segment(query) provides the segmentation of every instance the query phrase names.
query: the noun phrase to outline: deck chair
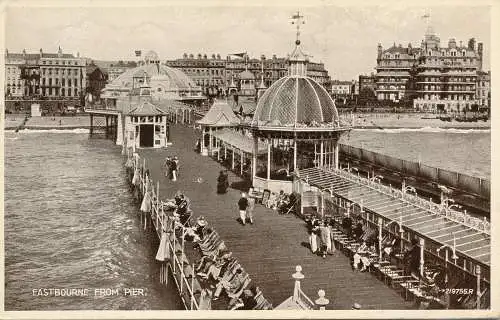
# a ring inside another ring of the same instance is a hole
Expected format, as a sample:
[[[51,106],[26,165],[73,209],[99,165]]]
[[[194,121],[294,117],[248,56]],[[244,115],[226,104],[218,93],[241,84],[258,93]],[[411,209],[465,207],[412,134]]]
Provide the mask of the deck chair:
[[[241,286],[238,288],[233,291],[235,292],[229,292],[226,287],[226,290],[228,297],[233,298],[231,299],[239,298],[243,292],[248,286],[250,284],[251,280],[248,274],[246,274],[245,279]]]

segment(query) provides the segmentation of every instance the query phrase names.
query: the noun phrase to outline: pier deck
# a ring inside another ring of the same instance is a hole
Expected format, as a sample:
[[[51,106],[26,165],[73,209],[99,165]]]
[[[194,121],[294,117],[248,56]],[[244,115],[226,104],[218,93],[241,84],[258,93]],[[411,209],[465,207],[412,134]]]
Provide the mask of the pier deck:
[[[260,205],[256,205],[254,215],[255,224],[243,226],[237,222],[237,202],[240,196],[240,191],[248,187],[241,179],[230,173],[230,181],[233,185],[225,195],[216,194],[216,183],[219,172],[224,168],[210,158],[199,155],[193,149],[200,133],[192,129],[173,125],[171,131],[173,145],[161,150],[148,149],[140,150],[141,156],[145,158],[153,180],[160,182],[160,199],[171,198],[177,190],[183,191],[192,201],[192,207],[195,216],[203,215],[219,234],[250,276],[254,284],[262,289],[265,297],[276,307],[293,293],[294,281],[292,277],[296,265],[301,265],[305,278],[301,283],[302,290],[314,301],[317,297],[317,292],[320,288],[326,291],[326,297],[331,300],[326,309],[350,309],[354,302],[360,303],[363,309],[411,309],[411,303],[406,301],[395,291],[386,286],[371,274],[352,271],[348,258],[338,251],[335,255],[329,256],[325,259],[311,254],[310,250],[301,243],[307,242],[307,234],[304,222],[292,215],[283,216]],[[178,155],[180,163],[179,181],[173,182],[165,177],[162,168],[163,161],[167,155]]]

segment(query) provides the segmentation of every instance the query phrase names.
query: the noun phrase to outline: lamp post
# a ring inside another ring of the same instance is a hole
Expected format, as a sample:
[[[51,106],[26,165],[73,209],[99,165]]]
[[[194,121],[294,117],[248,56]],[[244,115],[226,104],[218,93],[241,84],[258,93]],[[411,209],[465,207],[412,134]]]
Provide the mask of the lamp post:
[[[414,193],[412,194],[417,195],[416,189],[413,187],[408,185],[408,186],[403,185],[402,192],[403,198],[406,193]]]
[[[384,177],[381,175],[377,175],[372,177],[371,176],[370,181],[372,181],[378,183],[382,182],[381,181]]]
[[[454,262],[456,266],[456,261],[458,258],[458,256],[456,256],[456,251],[455,236],[453,233],[454,239],[454,243],[453,247],[449,246],[450,245],[445,244],[437,249],[437,250],[438,255],[439,253],[442,249],[451,249],[452,251],[452,259],[454,259]],[[446,250],[445,253],[445,268],[446,272],[445,277],[445,284],[449,283],[448,282],[448,267],[449,257],[448,250]]]

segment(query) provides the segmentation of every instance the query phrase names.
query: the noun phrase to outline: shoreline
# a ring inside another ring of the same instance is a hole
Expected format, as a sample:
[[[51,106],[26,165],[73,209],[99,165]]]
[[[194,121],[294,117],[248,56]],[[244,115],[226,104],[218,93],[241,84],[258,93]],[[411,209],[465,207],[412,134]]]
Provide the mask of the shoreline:
[[[362,126],[358,125],[351,128],[354,130],[359,129],[382,130],[391,129],[398,129],[402,130],[407,129],[411,130],[426,129],[436,129],[445,130],[449,129],[472,130],[491,130],[491,126],[447,126],[443,127],[421,126],[416,127],[414,126],[376,126],[372,125]],[[86,129],[90,130],[90,126],[74,125],[38,126],[34,125],[21,127],[18,131],[25,130],[65,130]],[[4,127],[4,131],[15,131],[19,126],[10,126],[8,127]]]

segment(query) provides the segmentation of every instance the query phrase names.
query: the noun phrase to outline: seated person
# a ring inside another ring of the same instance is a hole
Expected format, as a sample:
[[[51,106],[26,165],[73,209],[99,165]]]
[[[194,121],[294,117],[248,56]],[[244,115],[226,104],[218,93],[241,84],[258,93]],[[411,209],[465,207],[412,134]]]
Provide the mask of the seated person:
[[[364,231],[363,228],[362,220],[360,219],[358,219],[356,224],[352,230],[352,235],[355,239],[359,240],[363,234]]]
[[[350,234],[351,234],[351,232],[353,221],[351,217],[347,217],[347,216],[342,219],[342,224],[341,222],[342,228],[343,228],[345,233]]]
[[[185,231],[185,235],[186,235],[185,239],[189,241],[197,242],[203,239],[204,235],[204,229],[207,224],[207,223],[203,216],[201,216],[197,218],[196,223],[194,226],[186,228]]]
[[[231,310],[253,310],[253,309],[257,304],[257,300],[256,302],[255,298],[261,291],[260,288],[253,285],[248,289],[243,290],[242,295],[238,298],[233,298],[229,303],[228,309]]]
[[[384,254],[386,258],[389,258],[393,252],[397,249],[400,242],[401,241],[397,238],[390,239],[392,238],[390,237],[386,237],[382,242],[382,246],[383,256]]]
[[[238,291],[243,285],[247,277],[243,274],[243,270],[241,268],[237,268],[239,269],[236,269],[234,277],[229,281],[223,279],[217,284],[216,289],[214,295],[214,300],[217,300],[221,293],[224,288],[229,297],[230,296]]]
[[[223,267],[229,263],[232,255],[232,252],[226,252],[219,257],[206,264],[204,270],[203,270],[197,273],[197,275],[203,278],[217,280],[219,276],[221,273]]]
[[[353,257],[353,266],[354,270],[358,270],[359,265],[360,261],[363,265],[360,271],[366,271],[368,266],[371,264],[370,255],[376,252],[375,247],[373,244],[368,245],[365,241],[357,250]]]

